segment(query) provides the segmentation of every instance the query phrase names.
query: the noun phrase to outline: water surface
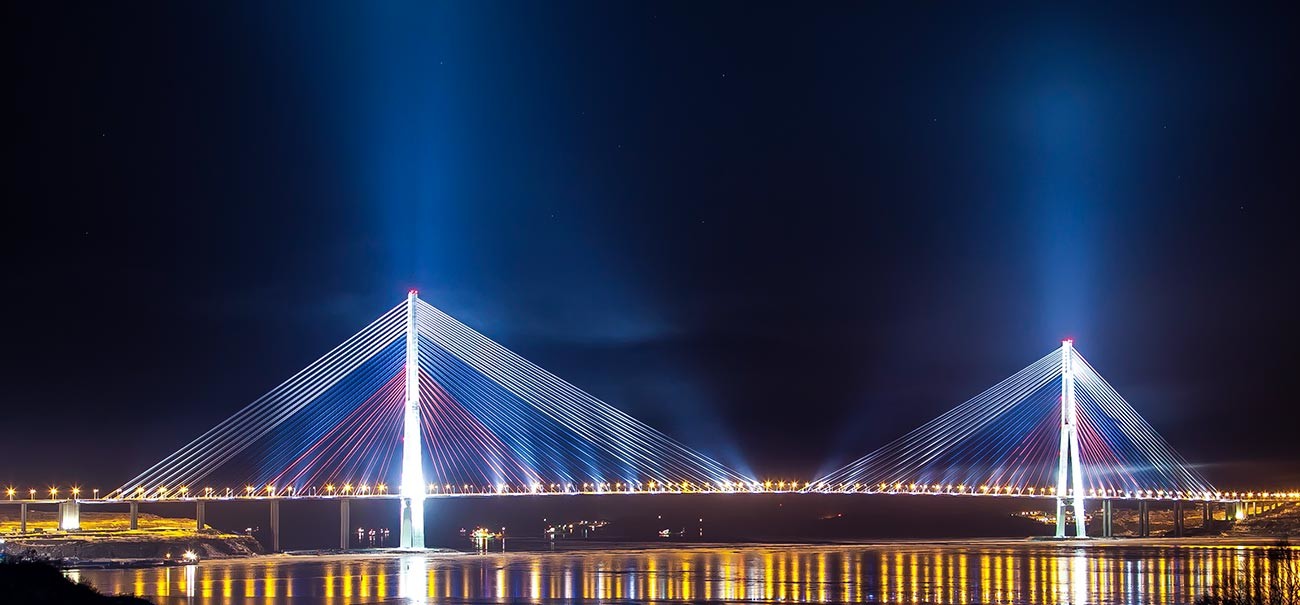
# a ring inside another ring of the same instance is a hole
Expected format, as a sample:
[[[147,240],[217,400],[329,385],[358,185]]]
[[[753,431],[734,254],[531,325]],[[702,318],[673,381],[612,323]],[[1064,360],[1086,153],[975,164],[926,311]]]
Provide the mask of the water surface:
[[[141,595],[160,603],[409,603],[554,601],[817,602],[1106,604],[1190,602],[1217,583],[1258,573],[1264,546],[1178,546],[1107,544],[1074,545],[1031,542],[895,543],[859,546],[793,545],[721,545],[674,548],[618,548],[548,552],[389,554],[385,553],[314,556],[282,555],[236,560],[206,561],[196,566],[123,570],[81,570],[68,573],[108,593]]]

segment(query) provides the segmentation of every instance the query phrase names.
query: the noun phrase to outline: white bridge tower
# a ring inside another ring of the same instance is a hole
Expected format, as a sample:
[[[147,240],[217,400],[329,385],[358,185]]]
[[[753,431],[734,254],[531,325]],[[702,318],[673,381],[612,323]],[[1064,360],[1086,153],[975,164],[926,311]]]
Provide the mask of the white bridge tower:
[[[400,540],[399,547],[405,549],[425,549],[424,518],[425,485],[423,471],[420,414],[418,329],[417,318],[418,294],[416,290],[408,292],[407,311],[405,376],[406,382],[402,454],[402,470],[400,491],[401,513]]]
[[[1086,538],[1083,485],[1077,423],[1074,371],[1074,355],[1072,341],[1067,339],[1062,342],[1062,371],[1061,424],[1058,471],[1056,490],[1056,538],[1066,538],[1066,525],[1065,516],[1067,499],[1071,501],[1075,522],[1075,538]]]

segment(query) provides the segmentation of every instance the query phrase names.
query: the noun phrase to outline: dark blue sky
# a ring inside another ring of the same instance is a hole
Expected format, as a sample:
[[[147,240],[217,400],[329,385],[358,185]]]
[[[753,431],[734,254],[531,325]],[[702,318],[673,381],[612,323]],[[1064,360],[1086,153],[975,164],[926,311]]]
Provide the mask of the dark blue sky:
[[[568,380],[702,450],[762,475],[804,476],[865,453],[1036,360],[1067,336],[1168,439],[1218,484],[1300,482],[1300,455],[1294,446],[1297,227],[1299,106],[1294,18],[1262,8],[1056,7],[753,6],[746,4],[212,4],[22,6],[10,21],[17,34],[6,250],[5,444],[11,455],[0,482],[116,484],[258,396],[418,288],[426,300]]]

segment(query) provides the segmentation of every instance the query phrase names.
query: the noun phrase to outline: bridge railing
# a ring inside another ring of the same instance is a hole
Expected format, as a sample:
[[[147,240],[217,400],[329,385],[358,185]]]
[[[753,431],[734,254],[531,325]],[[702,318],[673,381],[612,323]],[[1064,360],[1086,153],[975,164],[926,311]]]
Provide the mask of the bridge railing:
[[[1057,498],[1054,487],[991,486],[902,484],[886,485],[836,484],[771,480],[751,483],[735,482],[720,482],[716,484],[676,483],[560,483],[520,485],[429,484],[424,494],[427,498],[566,495],[737,494],[857,494],[1021,498]],[[401,496],[383,483],[354,485],[349,483],[337,486],[331,484],[303,488],[267,486],[253,486],[191,489],[185,486],[148,492],[141,490],[128,494],[110,493],[101,499],[95,489],[89,498],[80,488],[19,491],[13,487],[4,491],[9,502],[58,502],[72,500],[91,502],[142,501],[155,502],[213,500],[317,499],[340,498],[384,499]],[[1300,501],[1300,490],[1276,491],[1264,490],[1192,493],[1157,490],[1137,490],[1089,489],[1086,494],[1086,499],[1192,501]],[[1074,496],[1071,489],[1065,497]]]

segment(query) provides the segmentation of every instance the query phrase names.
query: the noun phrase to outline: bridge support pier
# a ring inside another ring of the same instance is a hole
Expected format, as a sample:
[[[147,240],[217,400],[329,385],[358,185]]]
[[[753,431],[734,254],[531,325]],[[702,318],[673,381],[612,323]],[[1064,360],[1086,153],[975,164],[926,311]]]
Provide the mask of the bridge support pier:
[[[1102,503],[1102,524],[1101,528],[1102,538],[1113,538],[1113,507],[1111,499],[1105,499]]]
[[[1208,529],[1211,527],[1213,520],[1213,516],[1210,503],[1208,501],[1203,503],[1202,508],[1202,529]]]
[[[1145,538],[1150,536],[1149,502],[1143,500],[1139,502],[1139,514],[1138,537]]]
[[[132,500],[129,505],[130,510],[129,515],[129,529],[134,530],[138,529],[139,503]]]
[[[1175,501],[1174,506],[1174,518],[1173,533],[1174,537],[1184,537],[1185,531],[1185,522],[1184,503],[1181,501]]]
[[[80,529],[79,516],[79,501],[75,499],[71,499],[60,503],[59,511],[59,529],[65,531]]]
[[[340,544],[339,548],[345,550],[349,548],[350,524],[350,501],[346,498],[340,499],[340,524],[339,528]]]
[[[270,502],[270,526],[272,537],[271,552],[280,552],[280,527],[279,500],[273,499]]]
[[[27,530],[28,512],[28,504],[25,502],[20,503],[20,534],[25,534]]]
[[[205,529],[205,502],[200,500],[196,504],[196,531],[201,532]]]

